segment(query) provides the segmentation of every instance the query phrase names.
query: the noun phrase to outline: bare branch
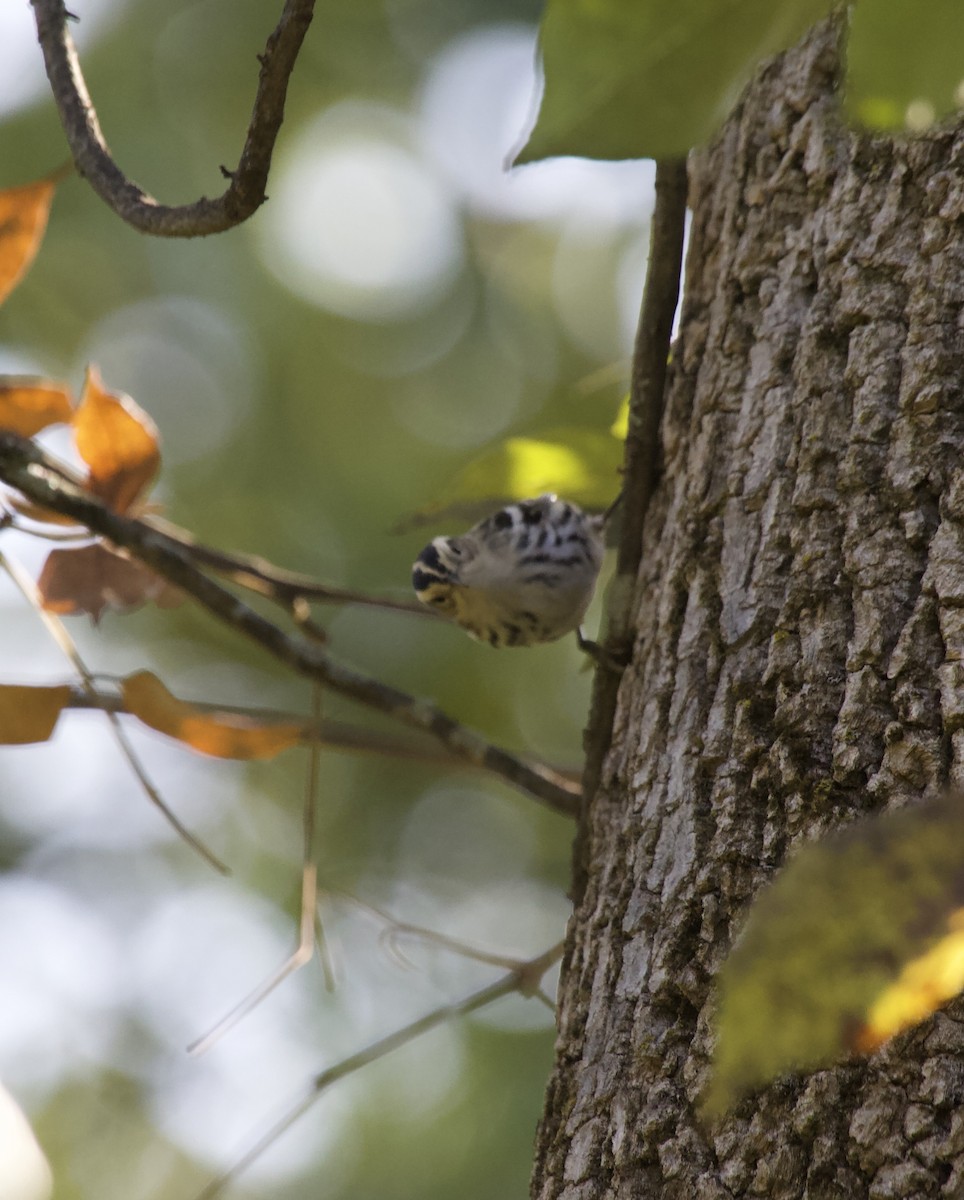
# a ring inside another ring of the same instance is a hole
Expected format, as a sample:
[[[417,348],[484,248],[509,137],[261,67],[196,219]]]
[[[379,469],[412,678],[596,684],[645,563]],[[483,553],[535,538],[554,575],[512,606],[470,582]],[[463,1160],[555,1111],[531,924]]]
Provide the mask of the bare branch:
[[[399,943],[404,937],[410,937],[452,952],[459,956],[502,969],[513,969],[521,965],[518,957],[490,952],[422,925],[400,920],[370,901],[363,900],[346,890],[327,888],[326,893],[329,897],[342,899],[364,913],[372,917],[383,925],[379,940],[392,952],[394,958],[405,968],[410,968],[414,965],[401,951]]]
[[[77,57],[63,0],[31,0],[47,75],[76,167],[113,211],[139,231],[165,237],[194,237],[220,232],[245,221],[263,202],[274,144],[282,124],[288,81],[313,14],[314,0],[286,0],[279,22],[260,57],[261,68],[257,93],[238,169],[225,173],[231,182],[223,194],[214,200],[203,197],[188,205],[168,206],[159,203],[123,173],[114,160],[103,135]]]
[[[229,553],[197,542],[189,532],[155,516],[145,521],[185,547],[198,565],[208,567],[249,590],[265,596],[290,610],[301,599],[337,604],[352,604],[379,608],[437,620],[443,618],[417,600],[375,595],[357,590],[340,588],[321,583],[310,576],[278,567],[261,557]]]
[[[375,755],[439,766],[467,765],[462,757],[416,730],[414,736],[402,735],[327,718],[306,724],[303,739],[337,751],[366,755]],[[295,724],[304,720],[303,715],[281,710],[191,700],[192,707],[203,713],[237,715],[268,724]],[[82,710],[94,709],[137,717],[128,711],[120,693],[93,688],[73,687],[64,708]],[[552,764],[549,769],[575,791],[578,785],[580,770]]]
[[[286,979],[310,961],[316,949],[316,929],[322,930],[318,906],[317,866],[314,859],[316,815],[319,786],[320,745],[316,740],[310,747],[303,810],[303,848],[299,932],[295,948],[282,964],[236,1005],[206,1033],[187,1046],[188,1053],[198,1055],[203,1054],[232,1029]],[[313,686],[312,707],[312,722],[317,725],[322,721],[322,690],[318,683]],[[326,978],[332,976],[326,963]],[[322,940],[321,948],[324,955],[325,946]]]
[[[469,1014],[513,993],[543,999],[540,989],[542,978],[562,956],[564,943],[560,942],[532,960],[517,963],[509,972],[493,983],[452,1004],[446,1004],[351,1055],[323,1071],[315,1077],[308,1091],[226,1172],[202,1191],[195,1200],[213,1200],[263,1153],[333,1084],[446,1022]]]
[[[646,514],[658,477],[659,439],[673,319],[678,302],[687,193],[687,169],[685,159],[657,162],[655,187],[656,197],[651,229],[651,241],[644,292],[634,348],[623,486],[623,522],[617,560],[617,575],[635,580],[642,554],[642,533]],[[609,611],[610,620],[619,627],[609,630],[610,651],[618,650],[613,636],[627,637],[633,597],[625,594],[619,612]]]
[[[651,226],[648,265],[635,343],[631,381],[629,423],[625,448],[622,500],[622,523],[615,578],[610,590],[604,651],[609,662],[626,664],[632,651],[635,588],[642,552],[644,520],[658,479],[660,435],[672,325],[679,295],[687,190],[686,160],[665,160],[657,163],[655,206]],[[609,748],[621,672],[602,668],[596,672],[586,745],[587,753],[584,781],[584,799],[587,804],[596,790],[604,758]],[[578,845],[575,857],[575,897],[579,895],[584,874]]]
[[[498,775],[556,811],[571,816],[576,810],[578,791],[568,780],[546,766],[528,763],[463,726],[432,704],[353,670],[333,659],[322,646],[298,637],[290,636],[198,569],[183,545],[142,521],[115,513],[76,483],[56,461],[32,441],[8,432],[0,432],[0,479],[36,503],[70,517],[125,550],[191,597],[220,621],[257,644],[283,664],[337,692],[435,738],[461,760]]]

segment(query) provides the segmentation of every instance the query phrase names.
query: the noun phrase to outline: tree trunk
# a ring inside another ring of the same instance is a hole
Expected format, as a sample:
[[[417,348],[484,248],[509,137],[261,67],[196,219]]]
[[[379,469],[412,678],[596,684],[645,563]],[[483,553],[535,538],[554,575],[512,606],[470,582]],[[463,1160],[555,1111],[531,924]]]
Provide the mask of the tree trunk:
[[[964,1005],[957,1003],[873,1056],[808,1076],[789,1076],[749,1098],[709,1132],[694,1109],[707,1080],[714,1007],[713,981],[752,898],[800,840],[820,835],[860,813],[901,804],[964,777],[964,370],[962,214],[964,210],[964,137],[959,129],[904,142],[853,135],[842,126],[835,99],[837,60],[833,28],[823,25],[803,45],[763,68],[713,146],[690,164],[693,217],[682,327],[674,355],[663,433],[664,475],[646,521],[634,659],[623,678],[609,756],[585,820],[587,883],[572,922],[561,993],[557,1059],[538,1140],[533,1197],[572,1200],[740,1197],[901,1200],[964,1194]]]

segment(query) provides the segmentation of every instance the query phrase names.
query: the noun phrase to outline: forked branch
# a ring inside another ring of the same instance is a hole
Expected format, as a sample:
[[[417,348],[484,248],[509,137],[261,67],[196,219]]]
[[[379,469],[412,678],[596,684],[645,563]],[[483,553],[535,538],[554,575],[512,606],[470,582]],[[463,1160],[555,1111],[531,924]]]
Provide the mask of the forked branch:
[[[560,942],[533,959],[516,963],[507,973],[493,983],[454,1003],[444,1005],[342,1060],[316,1075],[306,1093],[228,1170],[199,1194],[195,1200],[211,1200],[223,1194],[225,1188],[265,1152],[333,1084],[448,1021],[468,1015],[514,993],[527,997],[539,995],[543,977],[561,958],[564,944]]]

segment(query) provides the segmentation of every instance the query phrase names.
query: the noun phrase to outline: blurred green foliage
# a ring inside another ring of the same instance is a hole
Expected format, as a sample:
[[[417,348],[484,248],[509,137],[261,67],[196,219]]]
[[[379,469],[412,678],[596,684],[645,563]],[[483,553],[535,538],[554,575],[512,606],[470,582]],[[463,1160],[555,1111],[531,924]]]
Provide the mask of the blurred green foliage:
[[[428,90],[451,48],[529,58],[539,6],[530,0],[335,0],[319,7],[292,80],[269,195],[280,198],[298,139],[339,105],[374,114],[373,135],[386,142],[397,113],[399,146],[449,207],[459,251],[431,296],[389,318],[346,315],[305,298],[278,267],[276,198],[241,229],[196,242],[151,240],[125,227],[77,177],[60,186],[37,262],[0,313],[0,370],[49,375],[79,387],[86,362],[96,361],[108,387],[128,391],[159,424],[164,458],[155,492],[169,517],[207,543],[262,556],[336,584],[408,595],[411,563],[425,533],[390,534],[400,517],[433,501],[474,462],[573,428],[591,432],[611,500],[620,443],[607,431],[625,386],[625,370],[591,391],[578,382],[629,354],[625,330],[638,305],[638,269],[650,198],[637,172],[629,208],[592,218],[609,182],[582,183],[581,199],[549,186],[543,214],[513,200],[484,203],[427,146]],[[186,1200],[253,1140],[313,1073],[368,1040],[491,979],[494,971],[438,953],[404,971],[353,907],[339,900],[325,909],[340,963],[340,989],[327,995],[315,963],[286,984],[204,1060],[187,1060],[182,1050],[275,967],[295,940],[305,754],[244,766],[205,762],[149,733],[133,736],[160,793],[232,865],[232,880],[219,882],[165,827],[131,777],[97,714],[66,713],[50,745],[5,750],[0,768],[0,910],[4,923],[0,1020],[14,1032],[32,1009],[37,1028],[0,1039],[0,1072],[29,1113],[55,1173],[57,1200]],[[358,1076],[249,1175],[238,1192],[284,1200],[304,1196],[496,1200],[524,1194],[553,1037],[550,1015],[535,1001],[511,1001]],[[497,951],[533,955],[562,936],[571,824],[472,771],[332,755],[323,757],[319,825],[321,884]],[[164,203],[221,191],[219,164],[235,163],[257,82],[257,56],[282,6],[258,0],[131,0],[118,4],[80,58],[107,139],[122,169]],[[362,609],[319,609],[334,656],[441,705],[497,742],[570,768],[578,765],[590,680],[574,644],[497,654],[444,624]],[[68,624],[92,670],[117,674],[149,668],[186,699],[306,711],[308,686],[188,606],[170,613],[151,609]],[[67,157],[54,106],[41,89],[33,103],[0,116],[4,187],[41,177]],[[11,589],[0,586],[0,642],[6,682],[59,682],[71,671]],[[591,296],[603,335],[595,344],[574,336],[560,308],[561,288]],[[559,279],[557,254],[588,225],[605,267],[586,254]],[[47,548],[7,533],[2,547],[37,569]],[[329,697],[325,714],[363,724],[377,720]]]
[[[724,5],[715,0],[661,0],[627,5],[617,0],[548,0],[539,35],[546,86],[537,124],[517,162],[530,162],[555,155],[580,155],[600,159],[679,156],[707,140],[719,126],[760,60],[793,44],[808,27],[831,10],[830,0],[744,0]],[[956,0],[943,0],[921,7],[898,0],[869,0],[849,6],[845,91],[849,116],[872,129],[919,131],[964,105],[964,11]]]
[[[713,0],[658,0],[630,5],[616,0],[587,4],[582,0],[549,0],[539,34],[545,74],[545,91],[537,125],[519,161],[528,162],[555,155],[570,154],[602,159],[681,156],[711,135],[734,103],[755,66],[763,58],[790,45],[831,8],[828,0],[743,0],[725,5]]]
[[[854,5],[850,15],[845,96],[850,117],[872,129],[918,131],[964,106],[964,8],[954,0],[936,0],[919,9],[900,0],[876,0]]]
[[[867,1028],[873,1003],[898,979],[904,966],[931,950],[948,931],[948,921],[964,900],[964,804],[958,793],[907,810],[860,820],[843,833],[803,847],[771,886],[761,893],[720,975],[720,1004],[712,1084],[704,1103],[709,1116],[719,1115],[745,1091],[792,1070],[811,1070],[879,1039]],[[935,981],[933,1005],[945,999]]]
[[[589,510],[603,510],[613,501],[618,490],[618,472],[622,459],[622,441],[609,432],[568,425],[561,428],[540,430],[538,437],[509,437],[471,461],[441,489],[439,500],[423,508],[400,524],[403,529],[453,517],[473,522],[508,500],[536,496],[548,492],[560,494]]]

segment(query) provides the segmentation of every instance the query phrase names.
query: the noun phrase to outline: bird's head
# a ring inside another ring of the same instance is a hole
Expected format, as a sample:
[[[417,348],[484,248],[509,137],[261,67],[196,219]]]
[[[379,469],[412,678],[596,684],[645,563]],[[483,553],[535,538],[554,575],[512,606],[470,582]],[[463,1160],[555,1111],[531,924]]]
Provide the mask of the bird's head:
[[[457,617],[459,612],[458,594],[460,586],[459,572],[470,556],[470,548],[463,537],[435,537],[418,555],[412,569],[412,580],[415,593],[420,601],[441,614],[450,617]]]

